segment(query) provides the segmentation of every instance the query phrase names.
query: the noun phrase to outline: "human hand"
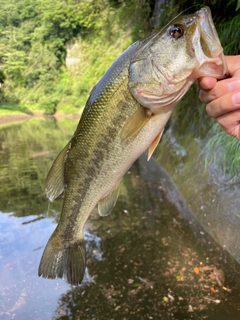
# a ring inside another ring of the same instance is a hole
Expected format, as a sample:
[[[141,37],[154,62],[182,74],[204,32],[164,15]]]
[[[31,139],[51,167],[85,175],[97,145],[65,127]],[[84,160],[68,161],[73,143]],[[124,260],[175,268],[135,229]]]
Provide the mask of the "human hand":
[[[215,118],[218,122],[228,134],[234,136],[240,140],[240,54],[235,56],[225,56],[228,67],[230,78],[218,81],[214,78],[208,77],[204,77],[199,80],[199,85],[200,89],[199,97],[202,102],[206,104],[206,110],[209,116]]]

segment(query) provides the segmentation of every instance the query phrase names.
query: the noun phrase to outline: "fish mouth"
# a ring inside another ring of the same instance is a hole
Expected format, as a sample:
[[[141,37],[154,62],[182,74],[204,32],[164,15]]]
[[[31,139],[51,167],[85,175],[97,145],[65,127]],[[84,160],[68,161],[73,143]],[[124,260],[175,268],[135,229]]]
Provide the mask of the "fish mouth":
[[[200,10],[196,12],[198,23],[198,31],[195,36],[196,37],[193,41],[193,46],[195,54],[200,66],[200,69],[198,69],[199,76],[208,76],[215,77],[218,79],[222,79],[228,77],[228,70],[223,51],[217,32],[214,25],[209,7],[205,7]]]
[[[221,52],[222,54],[222,49],[221,44],[216,31],[212,18],[210,10],[208,7],[204,7],[199,11],[197,13],[198,20],[201,28],[200,31],[200,35],[201,33],[200,39],[204,53],[208,56],[212,58],[218,56]]]

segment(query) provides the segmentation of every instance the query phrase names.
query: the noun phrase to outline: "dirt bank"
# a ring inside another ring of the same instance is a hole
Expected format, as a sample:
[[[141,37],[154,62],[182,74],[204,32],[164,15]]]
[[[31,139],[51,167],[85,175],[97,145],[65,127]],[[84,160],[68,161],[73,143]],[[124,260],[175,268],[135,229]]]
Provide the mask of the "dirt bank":
[[[30,114],[32,115],[26,114],[12,115],[0,116],[0,125],[13,122],[18,122],[25,121],[34,117],[53,117],[58,119],[61,118],[70,118],[75,119],[80,118],[80,115],[78,114],[67,114],[57,113],[53,115],[46,115],[38,113],[36,114]]]

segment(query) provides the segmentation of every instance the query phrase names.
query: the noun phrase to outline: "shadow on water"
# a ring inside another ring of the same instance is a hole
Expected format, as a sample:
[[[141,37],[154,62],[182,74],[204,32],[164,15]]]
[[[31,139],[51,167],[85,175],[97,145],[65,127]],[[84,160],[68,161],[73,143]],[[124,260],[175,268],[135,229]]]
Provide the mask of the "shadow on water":
[[[166,171],[152,158],[148,164],[145,156],[141,157],[125,176],[121,194],[114,210],[109,217],[101,218],[94,210],[87,224],[85,238],[87,243],[88,261],[88,274],[84,284],[79,287],[72,287],[61,280],[49,280],[36,277],[38,264],[45,245],[56,224],[61,206],[61,199],[53,202],[47,215],[48,204],[43,193],[45,177],[54,158],[70,137],[76,125],[76,120],[33,119],[24,123],[0,129],[0,187],[0,265],[1,269],[0,306],[0,319],[7,319],[123,319],[203,319],[220,320],[231,319],[236,320],[240,318],[240,266],[206,231],[191,212],[186,201]]]

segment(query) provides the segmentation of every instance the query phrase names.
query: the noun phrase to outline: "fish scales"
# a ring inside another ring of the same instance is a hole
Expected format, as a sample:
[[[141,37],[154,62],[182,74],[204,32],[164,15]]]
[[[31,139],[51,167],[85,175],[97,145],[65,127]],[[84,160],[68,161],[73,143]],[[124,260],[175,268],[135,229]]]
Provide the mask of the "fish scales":
[[[72,231],[72,227],[78,218],[85,224],[85,220],[79,212],[80,208],[84,206],[84,210],[92,211],[96,204],[95,198],[99,198],[99,190],[109,189],[115,185],[108,186],[112,181],[111,177],[112,175],[111,169],[115,169],[115,159],[110,155],[113,154],[120,157],[120,154],[124,153],[124,148],[120,142],[119,135],[119,131],[128,117],[132,115],[133,110],[139,108],[139,104],[129,95],[127,98],[128,104],[126,104],[126,98],[122,98],[121,91],[120,93],[122,100],[120,101],[115,99],[112,102],[112,91],[114,91],[114,86],[111,86],[109,93],[109,99],[98,99],[92,106],[91,110],[84,119],[86,123],[81,124],[82,128],[78,137],[73,139],[71,143],[71,151],[67,157],[66,168],[66,176],[69,181],[67,191],[70,195],[67,202],[64,203],[63,211],[67,213],[64,219],[68,220],[66,230],[70,228]],[[98,110],[102,103],[103,107],[105,103],[116,104],[116,110],[115,114],[103,113],[100,117],[98,112],[94,112],[95,108]],[[78,173],[71,174],[71,167],[77,163],[79,169]],[[92,147],[88,154],[81,152],[87,145],[91,145]],[[118,85],[118,91],[124,90],[126,79],[120,88]],[[135,105],[135,108],[129,108],[129,101],[132,100],[132,106]],[[104,180],[96,181],[98,176],[103,176]],[[80,229],[81,221],[75,230],[78,233]],[[100,122],[104,122],[104,126],[96,126]],[[98,141],[93,141],[96,135],[98,136]],[[91,130],[92,125],[95,126],[95,131]],[[89,201],[84,205],[83,199]],[[71,204],[74,204],[74,209],[71,210]],[[87,199],[87,193],[92,195]],[[79,148],[74,148],[76,144]]]
[[[49,172],[46,182],[46,195],[52,201],[64,191],[64,200],[59,223],[49,240],[43,254],[38,271],[39,275],[48,278],[64,278],[71,284],[75,285],[80,284],[84,276],[86,261],[84,243],[84,226],[90,214],[97,204],[100,216],[106,216],[111,212],[117,200],[120,184],[123,176],[137,158],[149,147],[149,159],[161,138],[165,126],[176,104],[195,80],[202,76],[213,76],[219,79],[224,78],[228,72],[221,45],[214,27],[209,8],[205,7],[193,14],[184,16],[178,16],[160,31],[156,31],[145,39],[137,42],[131,46],[114,62],[91,92],[76,130],[71,140],[55,160]]]

